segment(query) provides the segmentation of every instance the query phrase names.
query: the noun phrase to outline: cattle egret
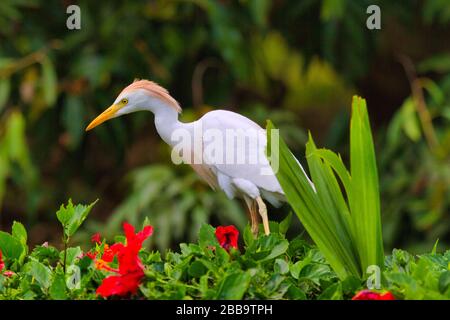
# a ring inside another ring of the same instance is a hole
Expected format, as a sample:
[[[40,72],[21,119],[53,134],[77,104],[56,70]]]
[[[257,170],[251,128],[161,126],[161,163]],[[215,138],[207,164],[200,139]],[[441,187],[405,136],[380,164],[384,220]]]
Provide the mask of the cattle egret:
[[[259,219],[258,212],[262,219],[265,235],[270,233],[266,207],[263,198],[278,208],[285,199],[284,193],[271,167],[265,154],[266,138],[265,130],[251,120],[239,114],[223,110],[216,110],[208,112],[198,120],[190,123],[182,123],[178,119],[181,108],[176,100],[164,88],[149,80],[136,80],[120,92],[113,104],[91,122],[85,130],[88,131],[108,120],[126,114],[144,110],[153,112],[156,129],[161,138],[174,149],[178,148],[183,159],[214,189],[222,189],[230,199],[236,197],[243,198],[250,212],[251,226],[253,234],[258,234]],[[239,139],[239,135],[244,135],[245,141],[238,143],[232,143]],[[180,146],[180,137],[190,137]]]

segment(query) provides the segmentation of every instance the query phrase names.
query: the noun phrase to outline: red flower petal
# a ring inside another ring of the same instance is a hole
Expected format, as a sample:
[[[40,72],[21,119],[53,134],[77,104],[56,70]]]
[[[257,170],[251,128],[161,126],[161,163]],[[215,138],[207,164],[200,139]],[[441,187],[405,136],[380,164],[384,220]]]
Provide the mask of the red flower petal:
[[[145,226],[143,230],[137,233],[136,237],[139,241],[143,242],[144,241],[153,234],[153,227],[151,226]]]
[[[93,260],[95,259],[97,254],[94,252],[87,252],[85,255],[91,259]]]
[[[91,242],[94,243],[101,244],[102,240],[101,242],[101,237],[100,233],[95,233],[91,238]]]
[[[105,243],[103,254],[101,259],[105,261],[106,262],[112,262],[116,253],[117,252],[113,250],[106,244]]]
[[[2,252],[0,249],[0,272],[5,268],[5,264],[2,258]]]
[[[127,242],[130,239],[134,238],[135,234],[134,235],[135,230],[134,226],[126,222],[123,223],[123,228],[125,235],[127,239]]]
[[[388,291],[382,294],[380,293],[369,290],[363,290],[359,292],[351,299],[354,300],[395,300],[395,297],[389,292]]]
[[[97,288],[96,293],[102,296],[102,297],[106,297],[114,295],[117,295],[122,296],[128,293],[125,289],[122,278],[121,276],[109,276],[103,280],[102,284]]]
[[[114,255],[118,253],[122,250],[123,250],[124,246],[122,243],[117,243],[113,244],[110,248],[111,251]]]
[[[215,233],[216,237],[218,241],[221,246],[222,247],[228,251],[231,247],[238,249],[238,242],[239,232],[236,228],[235,226],[231,225],[229,226],[220,226],[216,228]]]
[[[141,231],[135,234],[135,228],[131,225],[125,222],[123,225],[124,232],[127,240],[125,245],[121,243],[117,243],[109,247],[105,245],[104,253],[100,262],[101,269],[119,273],[119,275],[110,276],[104,279],[101,285],[97,290],[97,294],[106,297],[113,295],[123,296],[131,293],[132,294],[136,292],[141,280],[144,276],[144,267],[139,257],[139,252],[142,247],[142,243],[152,234],[153,230],[152,226],[147,226]],[[115,255],[117,255],[119,267],[118,270],[113,269],[106,264],[106,262],[112,262]]]
[[[387,292],[381,295],[381,299],[379,300],[395,300],[395,298],[393,294],[389,292]]]
[[[136,270],[135,272],[129,273],[125,275],[111,276],[104,279],[101,285],[97,289],[96,293],[104,297],[112,296],[113,295],[124,296],[128,294],[135,294],[140,284],[140,282],[144,274],[142,270]]]

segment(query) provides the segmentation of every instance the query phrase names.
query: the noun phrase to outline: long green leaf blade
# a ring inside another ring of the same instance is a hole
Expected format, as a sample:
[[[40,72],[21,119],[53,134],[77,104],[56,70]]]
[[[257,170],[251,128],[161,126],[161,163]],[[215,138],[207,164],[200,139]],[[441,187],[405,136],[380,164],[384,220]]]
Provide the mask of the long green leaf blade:
[[[350,154],[351,174],[353,194],[358,196],[353,196],[350,203],[350,208],[354,226],[355,237],[360,255],[361,263],[364,272],[369,265],[377,265],[382,268],[384,257],[381,228],[379,188],[374,146],[367,112],[366,101],[360,97],[354,96],[352,106],[352,114],[350,132]]]

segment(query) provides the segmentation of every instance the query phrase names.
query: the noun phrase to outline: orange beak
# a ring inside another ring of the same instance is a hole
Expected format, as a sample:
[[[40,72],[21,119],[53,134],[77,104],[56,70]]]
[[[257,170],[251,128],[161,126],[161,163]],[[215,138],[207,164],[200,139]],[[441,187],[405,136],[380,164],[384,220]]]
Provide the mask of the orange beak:
[[[92,129],[106,121],[115,117],[117,112],[120,108],[120,106],[116,104],[114,104],[107,109],[98,116],[89,124],[85,130],[88,131]]]

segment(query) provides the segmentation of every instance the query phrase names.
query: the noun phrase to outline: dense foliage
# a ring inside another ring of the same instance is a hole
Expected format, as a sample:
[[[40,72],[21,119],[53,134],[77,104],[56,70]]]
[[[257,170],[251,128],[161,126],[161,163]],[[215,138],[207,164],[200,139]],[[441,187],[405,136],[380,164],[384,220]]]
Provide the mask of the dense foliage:
[[[178,250],[165,253],[144,249],[136,251],[143,266],[144,273],[139,278],[135,293],[125,292],[122,298],[176,299],[349,299],[366,286],[364,282],[353,276],[340,280],[318,250],[299,237],[287,241],[285,234],[290,226],[290,215],[280,223],[271,222],[272,234],[254,238],[248,225],[240,238],[241,248],[223,248],[219,243],[214,228],[209,225],[202,225],[196,243],[181,243]],[[152,233],[147,224],[142,230],[149,230],[139,238],[140,231],[134,234],[134,228],[125,232],[126,236],[116,236],[114,245],[109,246],[98,234],[93,237],[93,248],[68,247],[66,253],[47,243],[31,248],[27,245],[27,233],[22,224],[15,221],[11,233],[0,232],[0,248],[2,253],[0,261],[0,299],[101,299],[105,293],[101,289],[107,279],[116,277],[114,268],[121,267],[124,258],[109,259],[111,267],[107,267],[92,253],[97,252],[106,260],[106,251],[118,246],[123,250],[138,241],[142,241]],[[443,254],[437,253],[435,247],[431,253],[417,256],[396,249],[387,257],[380,292],[390,291],[396,299],[450,299],[450,273],[447,268],[450,261],[450,250]],[[72,222],[64,224],[67,230],[75,230],[82,216],[89,212],[90,206],[68,204],[60,209],[58,216],[66,215]],[[141,242],[135,248],[141,248]]]

